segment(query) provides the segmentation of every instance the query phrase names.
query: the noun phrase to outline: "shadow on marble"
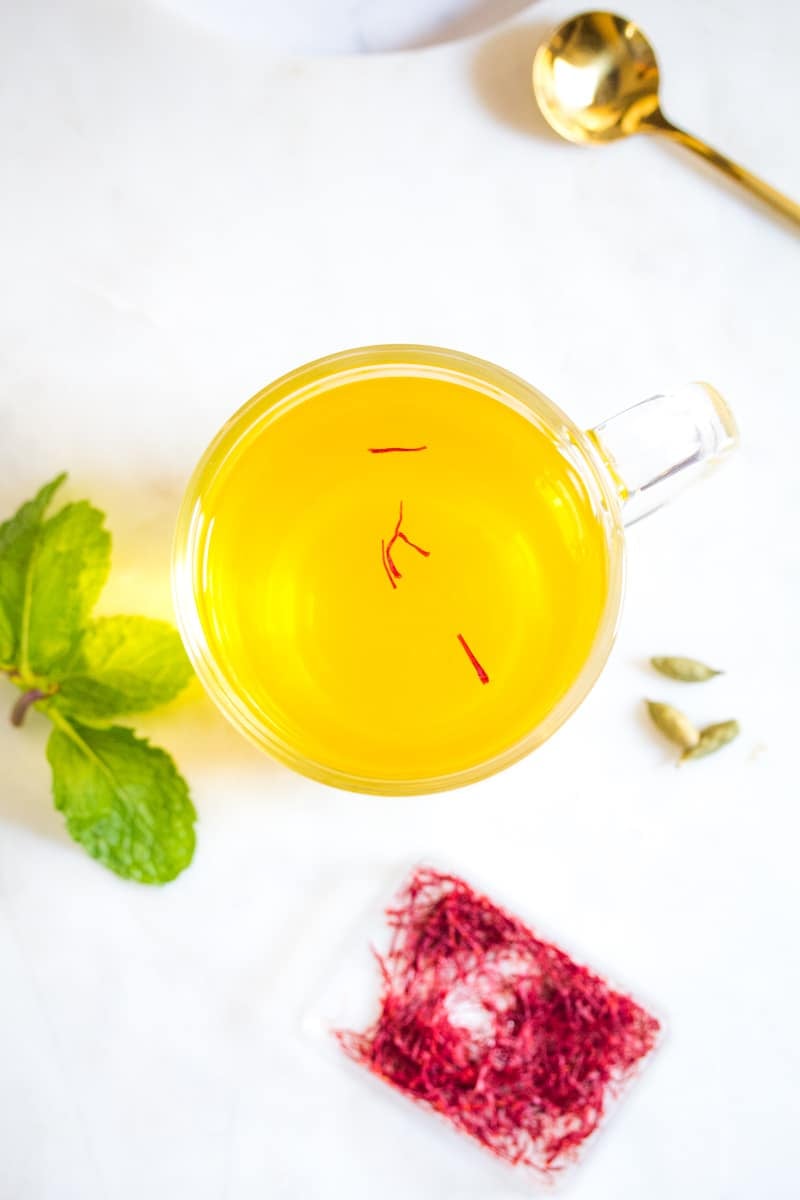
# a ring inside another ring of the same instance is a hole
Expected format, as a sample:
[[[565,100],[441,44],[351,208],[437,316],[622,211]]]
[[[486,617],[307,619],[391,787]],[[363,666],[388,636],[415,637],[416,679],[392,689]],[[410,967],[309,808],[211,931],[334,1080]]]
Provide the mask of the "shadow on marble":
[[[390,49],[411,50],[444,44],[480,34],[507,21],[530,6],[530,0],[474,0],[469,4],[459,6],[460,10],[428,25],[425,33],[401,42],[395,47],[384,47]],[[447,7],[452,11],[453,5]]]
[[[537,48],[553,29],[554,21],[517,25],[503,29],[483,40],[478,47],[472,64],[472,79],[476,92],[487,108],[500,122],[524,133],[549,140],[559,140],[542,116],[535,99],[532,86],[532,63]]]
[[[396,53],[440,45],[480,34],[528,8],[531,0],[294,0],[289,6],[281,0],[262,0],[257,5],[250,0],[158,0],[158,6],[170,11],[172,15],[219,37],[261,46],[268,52],[306,56]]]

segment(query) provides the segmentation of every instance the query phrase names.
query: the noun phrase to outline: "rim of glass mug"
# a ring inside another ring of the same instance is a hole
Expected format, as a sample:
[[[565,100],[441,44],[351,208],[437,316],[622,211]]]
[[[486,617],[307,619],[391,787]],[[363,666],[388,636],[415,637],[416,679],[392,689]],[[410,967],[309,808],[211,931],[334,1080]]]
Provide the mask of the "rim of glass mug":
[[[356,348],[321,357],[292,370],[261,389],[233,414],[210,443],[190,478],[178,515],[172,555],[173,594],[178,624],[186,649],[205,690],[232,724],[252,742],[299,773],[326,784],[353,791],[388,795],[423,794],[446,790],[484,779],[519,761],[551,736],[582,702],[598,678],[614,644],[622,606],[625,569],[624,527],[664,503],[676,475],[718,460],[736,443],[738,431],[726,404],[708,384],[688,385],[703,390],[708,428],[698,418],[699,399],[689,399],[690,426],[672,438],[668,453],[649,446],[652,463],[642,463],[641,419],[653,434],[655,413],[641,415],[642,408],[662,402],[668,407],[659,415],[675,426],[674,404],[687,390],[651,398],[587,431],[583,430],[535,387],[504,368],[463,352],[414,344],[389,344]],[[273,420],[306,400],[348,382],[388,375],[422,376],[447,380],[478,390],[515,410],[555,440],[589,491],[605,536],[608,559],[608,585],[602,617],[590,652],[567,692],[542,720],[522,738],[493,757],[451,774],[413,779],[378,778],[351,774],[308,758],[278,734],[240,695],[209,643],[197,603],[203,584],[209,529],[203,513],[203,499],[233,467],[240,454]]]

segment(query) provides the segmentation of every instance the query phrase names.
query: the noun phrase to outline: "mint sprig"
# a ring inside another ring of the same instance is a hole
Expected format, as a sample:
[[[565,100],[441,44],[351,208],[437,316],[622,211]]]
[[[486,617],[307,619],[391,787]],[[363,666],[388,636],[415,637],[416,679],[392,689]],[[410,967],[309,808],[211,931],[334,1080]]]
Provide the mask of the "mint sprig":
[[[93,857],[122,877],[145,883],[163,883],[175,878],[191,861],[195,844],[195,813],[186,783],[168,754],[112,720],[126,714],[148,711],[172,700],[188,683],[193,673],[176,630],[164,622],[136,616],[90,618],[110,568],[111,537],[104,525],[105,514],[85,501],[69,504],[50,517],[46,512],[66,477],[62,473],[0,526],[0,669],[21,692],[11,711],[12,724],[22,725],[31,706],[47,716],[54,726],[47,745],[56,808],[64,814],[68,831]]]

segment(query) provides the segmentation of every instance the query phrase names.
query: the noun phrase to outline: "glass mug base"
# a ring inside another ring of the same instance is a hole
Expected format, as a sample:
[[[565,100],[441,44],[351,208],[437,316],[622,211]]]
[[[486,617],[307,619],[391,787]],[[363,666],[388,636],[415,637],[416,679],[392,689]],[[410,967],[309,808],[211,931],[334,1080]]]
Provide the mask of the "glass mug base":
[[[259,392],[222,429],[197,467],[182,504],[175,540],[172,577],[178,620],[189,654],[207,691],[234,725],[263,749],[305,775],[345,789],[382,794],[415,794],[452,788],[486,777],[523,757],[553,733],[587,694],[610,652],[620,611],[624,569],[623,525],[660,505],[672,487],[724,456],[737,440],[732,416],[714,389],[700,384],[645,402],[586,434],[533,387],[497,366],[457,352],[420,346],[378,346],[344,352],[305,365]]]

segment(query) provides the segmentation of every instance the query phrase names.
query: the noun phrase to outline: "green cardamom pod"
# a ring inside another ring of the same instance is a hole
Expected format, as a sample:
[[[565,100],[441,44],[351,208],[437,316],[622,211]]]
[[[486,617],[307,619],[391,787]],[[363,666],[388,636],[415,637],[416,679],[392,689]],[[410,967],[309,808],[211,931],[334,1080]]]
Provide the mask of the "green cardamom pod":
[[[672,742],[678,746],[686,753],[698,745],[700,738],[700,733],[688,717],[678,709],[669,704],[646,700],[649,715],[655,726]]]
[[[714,753],[732,741],[739,735],[740,729],[738,721],[732,719],[708,725],[700,731],[699,739],[695,745],[685,749],[681,757],[681,762],[703,757],[710,754]]]
[[[670,678],[683,682],[699,682],[706,681],[722,673],[695,659],[679,656],[658,656],[650,659],[651,665],[662,674]]]

